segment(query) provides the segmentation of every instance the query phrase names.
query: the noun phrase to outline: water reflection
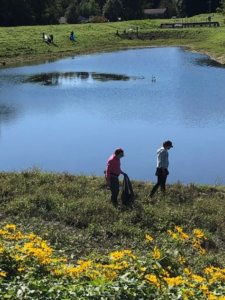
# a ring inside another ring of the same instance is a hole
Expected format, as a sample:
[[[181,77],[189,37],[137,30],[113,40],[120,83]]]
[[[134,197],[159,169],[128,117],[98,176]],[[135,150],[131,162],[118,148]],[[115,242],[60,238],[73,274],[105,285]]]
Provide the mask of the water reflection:
[[[16,109],[17,108],[13,107],[3,104],[0,104],[0,123],[4,122],[8,122],[11,119],[15,119],[17,114]]]
[[[136,77],[132,76],[132,77],[126,75],[118,74],[104,73],[90,72],[86,72],[83,71],[79,72],[63,72],[65,73],[60,72],[44,73],[32,75],[25,79],[24,82],[39,83],[43,85],[50,85],[54,86],[66,84],[73,84],[82,81],[99,81],[103,82],[110,81],[126,81],[138,79],[143,79],[143,77]]]
[[[212,67],[221,68],[225,69],[225,66],[219,63],[214,60],[211,60],[207,57],[204,57],[196,59],[196,64],[200,66]]]
[[[14,68],[0,69],[0,118],[1,122],[0,157],[1,170],[20,170],[34,166],[51,171],[65,171],[75,173],[103,175],[106,159],[113,149],[119,146],[125,149],[126,155],[123,161],[123,169],[134,179],[154,180],[155,160],[155,152],[164,139],[171,139],[176,146],[170,154],[171,160],[169,181],[208,183],[215,183],[215,178],[221,178],[220,183],[225,178],[221,160],[224,156],[225,104],[225,70],[203,55],[188,52],[176,47],[135,49],[129,50],[68,58],[50,63]]]

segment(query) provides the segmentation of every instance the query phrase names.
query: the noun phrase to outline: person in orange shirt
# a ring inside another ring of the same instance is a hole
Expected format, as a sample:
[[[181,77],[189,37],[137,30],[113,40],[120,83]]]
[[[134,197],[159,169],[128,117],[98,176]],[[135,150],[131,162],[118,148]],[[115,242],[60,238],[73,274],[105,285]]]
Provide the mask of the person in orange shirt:
[[[106,180],[109,187],[111,191],[111,200],[113,205],[116,206],[118,205],[117,196],[118,198],[119,190],[119,175],[121,174],[126,175],[121,169],[120,164],[121,166],[120,159],[124,156],[124,152],[123,149],[119,148],[114,151],[114,152],[109,158],[107,162],[105,173]]]

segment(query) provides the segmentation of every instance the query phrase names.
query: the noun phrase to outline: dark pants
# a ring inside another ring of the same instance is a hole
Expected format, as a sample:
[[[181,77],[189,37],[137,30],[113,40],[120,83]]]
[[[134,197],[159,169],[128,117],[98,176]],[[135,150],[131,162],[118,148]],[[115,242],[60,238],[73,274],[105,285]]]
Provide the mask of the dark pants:
[[[168,173],[168,170],[164,169],[157,168],[156,173],[158,179],[156,184],[153,187],[150,194],[150,197],[152,197],[155,193],[160,186],[162,192],[165,193],[165,189],[166,181]]]
[[[110,178],[110,182],[111,198],[112,204],[115,206],[119,205],[118,204],[117,198],[119,193],[119,180],[117,176],[111,176]]]

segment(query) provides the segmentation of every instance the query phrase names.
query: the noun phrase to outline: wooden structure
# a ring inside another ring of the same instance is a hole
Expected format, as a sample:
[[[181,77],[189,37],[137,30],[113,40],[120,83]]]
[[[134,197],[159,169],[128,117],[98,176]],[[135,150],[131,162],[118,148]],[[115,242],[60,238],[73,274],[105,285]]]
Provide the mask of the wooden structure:
[[[186,23],[177,22],[173,23],[164,23],[160,24],[160,28],[182,28],[199,27],[219,27],[220,25],[220,23],[218,22],[188,22]]]

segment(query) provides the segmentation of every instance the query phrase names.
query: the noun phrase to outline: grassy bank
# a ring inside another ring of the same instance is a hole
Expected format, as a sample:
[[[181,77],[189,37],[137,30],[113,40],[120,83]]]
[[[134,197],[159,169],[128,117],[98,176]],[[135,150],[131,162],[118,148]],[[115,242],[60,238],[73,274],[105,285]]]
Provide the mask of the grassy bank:
[[[212,260],[218,264],[224,260],[225,242],[225,201],[225,187],[218,187],[200,186],[175,184],[168,187],[168,192],[165,199],[158,194],[156,204],[150,204],[148,197],[151,183],[134,182],[135,202],[133,209],[128,209],[121,207],[117,209],[110,204],[110,193],[106,187],[104,177],[96,177],[74,176],[67,174],[49,174],[36,171],[17,173],[0,173],[1,220],[1,224],[15,223],[25,231],[33,231],[50,242],[57,249],[63,250],[77,258],[95,252],[111,250],[120,247],[131,248],[142,250],[145,232],[158,236],[177,225],[183,227],[188,233],[195,228],[200,228],[207,234],[208,240],[205,246],[210,251],[206,259]]]
[[[225,43],[225,30],[223,18],[222,16],[215,14],[211,21],[219,21],[221,26],[214,28],[212,27],[180,29],[160,29],[159,27],[161,22],[174,22],[174,20],[140,20],[123,22],[96,24],[90,24],[64,25],[12,27],[8,28],[0,27],[0,62],[1,66],[13,65],[23,63],[43,61],[66,56],[79,54],[113,50],[133,47],[160,46],[174,45],[185,46],[193,50],[208,54],[213,58],[222,63],[225,63],[225,53],[224,49]],[[131,38],[125,39],[115,33],[120,32],[138,27],[139,33],[149,33],[150,39]],[[54,38],[54,44],[48,44],[42,41],[42,35],[43,31],[47,34],[53,34]],[[189,19],[177,20],[182,22],[201,21],[206,21],[208,15],[201,15]],[[77,41],[73,43],[69,39],[69,33],[73,30],[77,37]]]
[[[151,183],[133,182],[135,197],[133,208],[120,206],[116,208],[111,205],[109,192],[105,185],[105,179],[101,177],[74,176],[64,173],[60,174],[44,173],[36,170],[19,173],[0,173],[0,199],[1,203],[0,240],[0,299],[66,300],[73,299],[113,299],[117,300],[154,299],[166,300],[171,299],[210,299],[223,300],[225,276],[224,262],[225,240],[225,187],[216,187],[175,184],[168,186],[166,198],[157,193],[155,205],[150,203],[148,197]]]

